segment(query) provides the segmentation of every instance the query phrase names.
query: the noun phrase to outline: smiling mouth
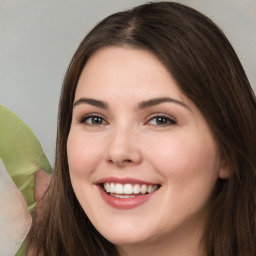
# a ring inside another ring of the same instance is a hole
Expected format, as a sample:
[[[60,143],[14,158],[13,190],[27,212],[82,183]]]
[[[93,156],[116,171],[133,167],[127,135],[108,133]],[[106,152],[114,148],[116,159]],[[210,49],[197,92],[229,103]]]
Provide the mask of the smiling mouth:
[[[160,185],[150,184],[151,185],[143,184],[133,184],[109,183],[102,183],[101,185],[105,192],[109,194],[111,196],[119,198],[129,198],[138,196],[142,196],[148,194],[150,194],[159,189]]]

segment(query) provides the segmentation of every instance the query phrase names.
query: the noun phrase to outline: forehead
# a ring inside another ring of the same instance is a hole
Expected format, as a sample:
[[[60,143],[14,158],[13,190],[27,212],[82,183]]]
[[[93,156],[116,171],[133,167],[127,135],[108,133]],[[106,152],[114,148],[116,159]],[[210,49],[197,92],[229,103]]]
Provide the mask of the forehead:
[[[158,59],[156,56],[142,49],[136,49],[129,47],[108,47],[98,51],[90,57],[81,74],[77,87],[75,99],[80,96],[86,96],[83,94],[89,94],[93,97],[108,93],[117,96],[126,93],[128,97],[128,92],[135,92],[140,93],[144,92],[145,96],[152,94],[152,96],[173,96],[168,94],[174,94],[179,97],[184,97],[172,76],[162,63]]]

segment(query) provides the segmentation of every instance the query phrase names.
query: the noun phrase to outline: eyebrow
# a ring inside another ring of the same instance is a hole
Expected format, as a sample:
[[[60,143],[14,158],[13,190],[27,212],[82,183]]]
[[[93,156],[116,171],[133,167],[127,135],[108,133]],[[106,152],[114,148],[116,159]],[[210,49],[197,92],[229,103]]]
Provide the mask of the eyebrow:
[[[102,101],[90,98],[80,98],[80,99],[75,102],[74,101],[73,108],[78,105],[83,104],[81,103],[87,104],[98,107],[104,109],[109,109],[109,108],[108,104]]]
[[[141,109],[143,109],[151,107],[164,103],[169,102],[177,104],[190,110],[190,108],[184,103],[178,100],[168,97],[161,97],[157,98],[151,99],[144,101],[142,101],[142,102],[138,104],[138,108]]]
[[[190,110],[190,108],[184,103],[178,100],[168,97],[158,97],[160,98],[155,98],[140,102],[138,105],[138,109],[142,110],[143,109],[149,108],[154,106],[168,102],[174,103],[186,108]],[[74,107],[81,104],[87,104],[98,107],[104,109],[109,109],[109,107],[107,103],[103,101],[90,98],[80,98],[80,99],[75,102],[74,101],[73,107]]]

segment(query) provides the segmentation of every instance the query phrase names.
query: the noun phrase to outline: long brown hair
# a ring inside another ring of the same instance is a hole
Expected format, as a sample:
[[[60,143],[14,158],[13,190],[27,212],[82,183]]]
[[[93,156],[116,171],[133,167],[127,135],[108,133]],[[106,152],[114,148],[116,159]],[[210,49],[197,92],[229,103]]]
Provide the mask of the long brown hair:
[[[44,198],[44,206],[40,215],[35,218],[29,236],[33,255],[64,255],[89,256],[104,255],[113,256],[118,255],[116,247],[99,234],[90,222],[77,200],[73,191],[70,180],[67,159],[66,145],[72,118],[72,107],[77,83],[82,70],[91,55],[103,47],[114,46],[128,46],[147,50],[153,54],[162,62],[172,75],[183,93],[194,102],[203,114],[211,129],[221,154],[231,173],[231,178],[224,180],[219,179],[212,194],[209,204],[210,211],[202,242],[206,256],[249,256],[256,255],[256,230],[255,219],[256,211],[255,207],[256,189],[256,109],[255,96],[250,86],[245,73],[234,50],[221,30],[207,17],[193,9],[177,3],[169,2],[160,2],[141,5],[131,10],[117,13],[106,18],[94,27],[81,43],[72,60],[65,76],[60,101],[55,166],[52,181]]]

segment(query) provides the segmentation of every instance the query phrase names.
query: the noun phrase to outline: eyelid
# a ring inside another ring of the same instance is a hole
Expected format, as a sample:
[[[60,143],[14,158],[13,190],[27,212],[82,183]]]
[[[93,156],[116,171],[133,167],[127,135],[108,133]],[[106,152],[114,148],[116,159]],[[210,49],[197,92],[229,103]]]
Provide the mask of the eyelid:
[[[101,114],[97,113],[87,113],[89,114],[82,115],[82,116],[78,118],[78,123],[88,125],[88,126],[91,124],[87,124],[86,121],[88,119],[94,117],[98,117],[103,119],[104,123],[105,124],[100,124],[98,125],[103,125],[108,124],[108,122],[105,117]],[[98,126],[95,124],[94,124],[94,125]],[[91,125],[93,125],[92,123]]]
[[[151,115],[147,117],[147,122],[146,120],[145,124],[148,124],[152,119],[160,117],[170,120],[171,122],[170,124],[162,125],[157,125],[160,126],[165,126],[177,124],[177,122],[176,118],[173,118],[175,117],[169,115],[169,114],[162,113],[160,112],[161,113],[157,113],[151,114]]]

